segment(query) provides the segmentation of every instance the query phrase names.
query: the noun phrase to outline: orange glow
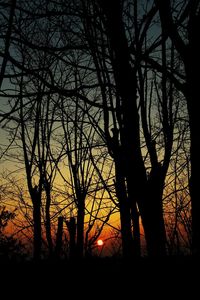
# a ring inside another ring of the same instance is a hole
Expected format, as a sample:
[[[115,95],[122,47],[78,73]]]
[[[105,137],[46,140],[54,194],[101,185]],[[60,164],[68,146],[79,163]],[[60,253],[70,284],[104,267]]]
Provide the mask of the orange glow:
[[[99,246],[103,246],[104,243],[102,239],[98,239],[100,240],[97,240],[97,245]]]

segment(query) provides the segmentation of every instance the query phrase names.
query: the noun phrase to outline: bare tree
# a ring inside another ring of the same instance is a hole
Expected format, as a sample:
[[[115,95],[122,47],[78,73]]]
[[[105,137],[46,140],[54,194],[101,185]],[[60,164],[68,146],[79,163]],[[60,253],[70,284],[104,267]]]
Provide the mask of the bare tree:
[[[199,45],[197,41],[198,31],[200,22],[199,1],[186,1],[184,4],[179,2],[179,11],[175,15],[174,14],[174,9],[171,5],[170,1],[155,1],[159,8],[162,27],[166,34],[172,41],[182,61],[184,68],[185,77],[181,83],[181,91],[185,96],[187,103],[188,113],[189,117],[191,146],[190,151],[191,168],[190,189],[192,208],[192,220],[193,242],[193,253],[199,255],[200,249],[200,241],[199,220],[198,213],[199,209],[198,188],[199,156],[198,129],[198,115],[196,107],[196,98],[199,93],[199,87],[198,89],[199,82],[197,74],[200,68],[199,49]],[[175,16],[177,14],[177,18],[175,22]]]
[[[85,213],[92,215],[94,210],[96,217],[92,216],[93,222],[89,222],[88,229],[91,230],[102,208],[107,210],[107,215],[104,217],[108,222],[110,214],[113,209],[112,201],[106,209],[104,202],[104,193],[110,192],[108,184],[109,184],[110,178],[104,178],[102,171],[105,165],[106,159],[100,153],[100,149],[106,148],[98,136],[96,131],[96,127],[99,128],[97,117],[97,112],[95,112],[96,120],[95,127],[89,118],[92,118],[92,109],[85,104],[81,105],[78,104],[77,98],[76,101],[70,103],[71,108],[68,108],[67,102],[62,101],[60,116],[61,116],[64,140],[62,140],[62,148],[64,148],[66,152],[66,159],[70,174],[69,179],[65,181],[66,183],[71,182],[72,196],[74,200],[74,210],[73,215],[76,216],[76,229],[77,233],[76,242],[76,254],[79,258],[83,257],[84,241]],[[106,224],[105,219],[101,224]],[[64,174],[62,178],[67,178]],[[102,191],[102,196],[100,197],[101,189]],[[110,177],[110,171],[108,175]]]

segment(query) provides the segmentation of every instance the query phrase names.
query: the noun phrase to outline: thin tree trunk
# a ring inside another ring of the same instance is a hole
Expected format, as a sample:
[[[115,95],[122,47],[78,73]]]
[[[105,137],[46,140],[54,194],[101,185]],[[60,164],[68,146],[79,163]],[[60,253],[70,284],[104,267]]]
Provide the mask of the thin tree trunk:
[[[84,200],[85,202],[84,195],[81,200],[80,198],[78,201],[78,205],[77,222],[77,257],[79,258],[83,258],[84,240],[84,223],[85,209],[85,205]]]
[[[58,218],[58,223],[57,230],[56,239],[55,254],[55,255],[58,260],[60,257],[62,247],[62,243],[63,227],[63,217],[61,216],[59,217]]]
[[[76,257],[76,221],[74,217],[72,217],[71,216],[70,221],[67,222],[67,225],[69,233],[69,239],[70,237],[69,244],[69,258],[71,259],[75,259]]]
[[[131,216],[133,227],[133,246],[134,256],[136,257],[140,257],[141,255],[141,246],[140,231],[139,214],[139,212],[136,203],[131,203]]]

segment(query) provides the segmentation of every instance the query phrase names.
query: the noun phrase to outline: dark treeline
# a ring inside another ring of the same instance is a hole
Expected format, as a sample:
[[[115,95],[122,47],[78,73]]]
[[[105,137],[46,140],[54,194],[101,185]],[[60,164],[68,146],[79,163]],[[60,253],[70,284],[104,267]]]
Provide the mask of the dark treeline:
[[[1,160],[9,163],[9,172],[2,172],[0,190],[1,200],[0,231],[0,244],[5,237],[3,221],[15,223],[16,235],[21,233],[33,242],[33,256],[36,261],[44,257],[57,261],[67,253],[72,260],[93,256],[96,250],[96,242],[106,229],[106,238],[110,240],[108,227],[116,242],[110,242],[109,247],[115,249],[113,256],[121,254],[127,260],[146,255],[153,258],[187,254],[199,257],[200,251],[200,205],[198,193],[198,173],[200,167],[197,106],[199,95],[200,45],[197,38],[200,21],[200,1],[179,1],[157,0],[153,1],[105,0],[61,0],[47,1],[1,0],[0,5],[0,118],[3,139],[0,150]],[[113,226],[113,216],[119,214],[120,228]],[[4,201],[9,198],[12,209],[6,210]],[[20,177],[26,183],[21,185]],[[18,215],[17,222],[14,215]]]

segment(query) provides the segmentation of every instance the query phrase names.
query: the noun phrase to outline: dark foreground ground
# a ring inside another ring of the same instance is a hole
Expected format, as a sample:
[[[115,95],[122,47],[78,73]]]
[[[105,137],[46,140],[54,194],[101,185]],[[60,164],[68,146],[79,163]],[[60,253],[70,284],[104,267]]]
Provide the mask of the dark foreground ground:
[[[199,260],[189,257],[170,257],[163,259],[154,259],[142,258],[131,262],[120,259],[103,258],[86,260],[75,262],[45,262],[35,263],[31,262],[21,263],[0,263],[0,289],[1,293],[6,292],[7,299],[12,299],[14,297],[18,299],[64,299],[124,299],[187,299],[191,300],[196,299],[200,299],[200,265]]]

